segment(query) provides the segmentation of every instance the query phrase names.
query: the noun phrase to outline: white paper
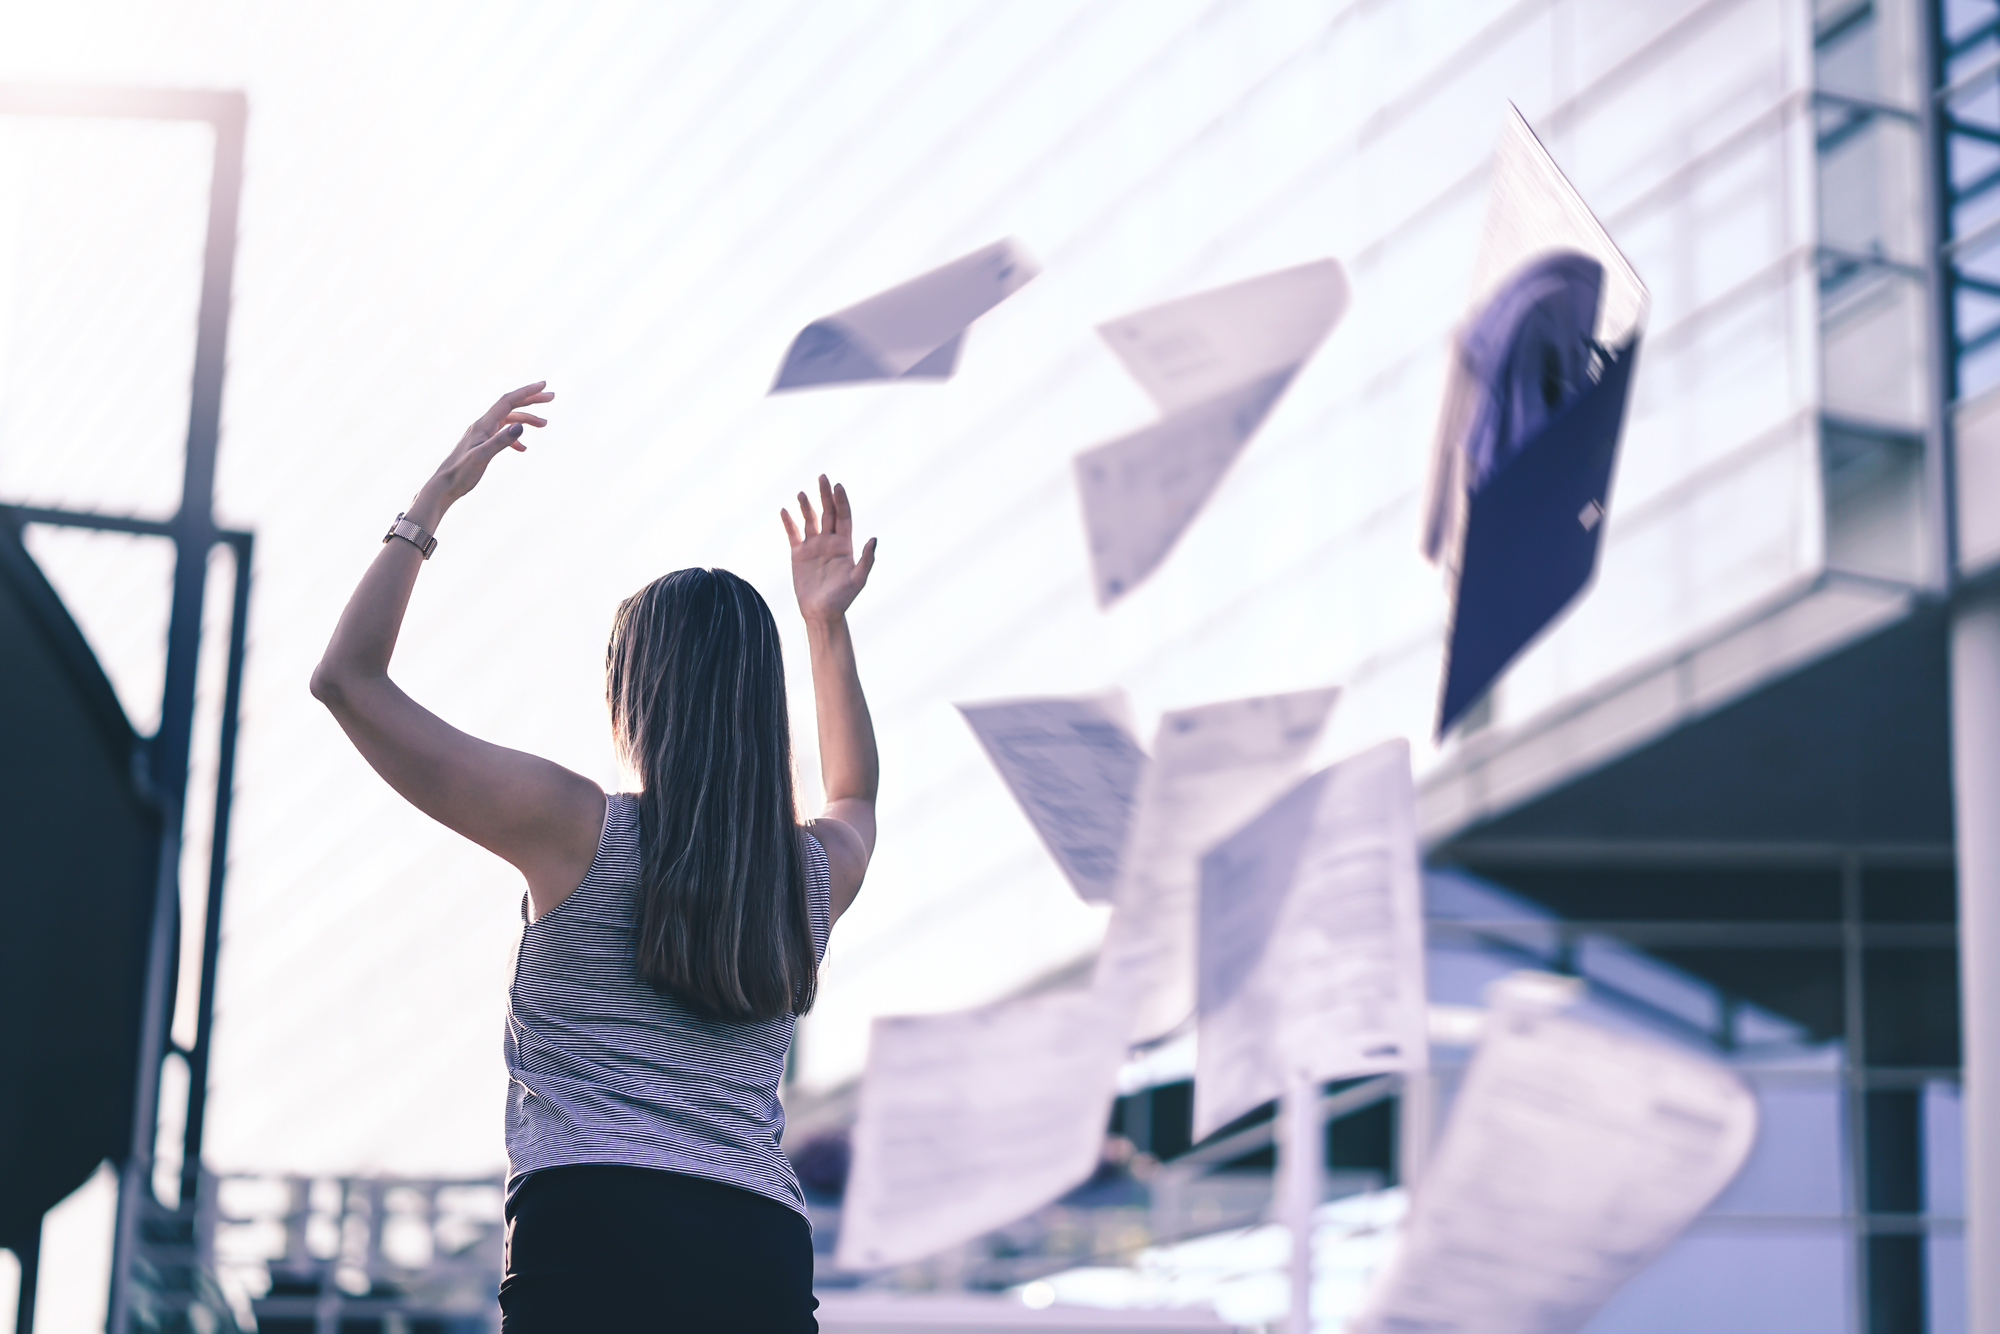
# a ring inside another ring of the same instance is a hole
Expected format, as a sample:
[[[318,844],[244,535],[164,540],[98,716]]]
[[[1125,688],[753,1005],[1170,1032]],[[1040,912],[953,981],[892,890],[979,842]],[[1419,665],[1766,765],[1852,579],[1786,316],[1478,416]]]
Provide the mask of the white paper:
[[[1099,697],[1033,699],[958,706],[1006,784],[1079,896],[1090,903],[1109,900],[1114,892],[1145,756],[1130,733],[1122,693]]]
[[[1606,346],[1621,345],[1643,323],[1649,300],[1644,284],[1574,187],[1562,173],[1517,108],[1510,103],[1496,151],[1481,246],[1475,263],[1470,310],[1479,311],[1524,264],[1558,250],[1578,251],[1599,261],[1604,270],[1595,339]]]
[[[1075,462],[1098,601],[1104,607],[1131,590],[1161,563],[1291,382],[1344,312],[1349,293],[1341,266],[1330,259],[1254,278],[1145,310],[1102,325],[1098,330],[1164,415],[1155,425],[1079,454]]]
[[[873,1027],[853,1135],[853,1161],[844,1200],[836,1259],[843,1269],[872,1269],[916,1260],[1016,1220],[1088,1179],[1099,1164],[1124,1045],[1115,1004],[1095,992],[1073,992],[1036,996],[951,1014],[876,1019]]]
[[[1739,1170],[1755,1136],[1756,1106],[1750,1091],[1726,1068],[1687,1050],[1603,1029],[1501,989],[1439,1145],[1416,1196],[1400,1247],[1376,1283],[1352,1334],[1572,1334],[1707,1207]]]
[[[1078,454],[1074,464],[1082,505],[1098,603],[1105,607],[1140,583],[1159,566],[1200,511],[1289,382],[1289,374],[1274,377],[1174,415],[1157,424]]]
[[[1198,1140],[1296,1084],[1428,1066],[1428,1034],[1421,885],[1408,743],[1398,739],[1368,750],[1307,779],[1203,858],[1199,918],[1199,1033],[1193,1133]]]
[[[1471,320],[1525,264],[1556,251],[1577,251],[1596,259],[1604,269],[1594,340],[1607,347],[1620,346],[1642,329],[1649,304],[1649,294],[1625,257],[1541,144],[1517,108],[1510,104],[1494,159],[1487,212],[1477,257],[1467,320]],[[1464,522],[1464,476],[1460,446],[1483,391],[1464,366],[1454,343],[1433,451],[1426,498],[1423,548],[1427,557],[1454,570]]]
[[[1201,856],[1296,782],[1339,692],[1330,688],[1213,704],[1163,715],[1144,777],[1114,900],[1115,909],[1097,965],[1096,987],[1120,999],[1132,1017],[1128,1036],[1139,1042],[1165,1034],[1192,1016],[1195,1006],[1195,940]]]
[[[1307,360],[1340,318],[1349,296],[1341,265],[1329,259],[1271,273],[1156,306],[1100,325],[1099,333],[1166,415],[1175,413],[1275,376],[1289,377]]]
[[[944,378],[953,373],[965,331],[972,322],[1031,280],[1040,270],[1012,239],[996,243],[808,325],[792,343],[771,392],[822,384],[901,378]]]

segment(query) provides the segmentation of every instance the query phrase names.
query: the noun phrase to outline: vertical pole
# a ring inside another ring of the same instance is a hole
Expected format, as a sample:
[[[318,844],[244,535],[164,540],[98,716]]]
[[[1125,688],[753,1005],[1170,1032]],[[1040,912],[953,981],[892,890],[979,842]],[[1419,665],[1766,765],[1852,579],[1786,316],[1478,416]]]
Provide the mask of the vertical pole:
[[[163,801],[161,842],[146,963],[146,981],[138,1038],[138,1060],[134,1090],[131,1139],[120,1176],[107,1321],[108,1334],[129,1334],[135,1297],[132,1291],[133,1259],[142,1234],[142,1212],[154,1198],[152,1189],[159,1083],[170,1013],[166,982],[172,975],[178,900],[178,867],[182,827],[180,803]]]
[[[159,1076],[172,1014],[172,951],[179,908],[179,862],[208,557],[217,535],[213,517],[213,491],[239,208],[247,102],[239,95],[217,95],[207,118],[214,131],[213,161],[181,501],[171,526],[176,555],[160,725],[149,750],[153,787],[162,805],[163,831],[139,1036],[130,1146],[121,1177],[107,1317],[108,1334],[128,1334],[134,1305],[134,1262],[142,1234],[141,1211],[154,1202],[151,1180],[157,1123]]]
[[[1324,1147],[1318,1110],[1318,1084],[1295,1071],[1280,1103],[1281,1141],[1278,1159],[1282,1177],[1280,1205],[1291,1243],[1290,1287],[1291,1297],[1285,1328],[1286,1334],[1310,1334],[1312,1327],[1312,1220],[1319,1198]]]
[[[2000,589],[1962,592],[1954,611],[1951,629],[1951,696],[1963,1049],[1966,1229],[1964,1270],[1967,1276],[1967,1329],[1973,1334],[2000,1332]]]
[[[1183,1230],[1181,1216],[1182,1187],[1187,1178],[1187,1168],[1174,1164],[1162,1164],[1148,1183],[1150,1200],[1150,1222],[1152,1241],[1156,1244],[1179,1239]]]
[[[1867,1057],[1862,942],[1860,862],[1856,854],[1848,850],[1841,859],[1843,1042],[1842,1094],[1847,1138],[1849,1241],[1852,1258],[1850,1299],[1854,1308],[1853,1327],[1863,1332],[1872,1328],[1872,1263],[1866,1082]]]
[[[1153,1151],[1151,1107],[1153,1092],[1152,1088],[1145,1088],[1128,1095],[1124,1104],[1124,1136],[1132,1145],[1135,1152],[1151,1155]]]
[[[1415,1189],[1426,1168],[1435,1126],[1434,1075],[1427,1070],[1406,1072],[1402,1077],[1398,1108],[1396,1152],[1398,1183],[1408,1192]]]
[[[1930,503],[1942,590],[1953,603],[1951,630],[1951,693],[1956,885],[1958,906],[1964,1154],[1966,1315],[1971,1334],[2000,1332],[2000,1105],[2000,959],[2000,838],[1993,826],[2000,804],[2000,593],[1961,593],[1954,404],[1960,394],[1957,307],[1959,265],[1951,248],[1955,233],[1952,169],[1953,108],[1943,92],[1948,85],[1947,20],[1945,0],[1925,0],[1921,7],[1927,94],[1921,119],[1929,188],[1925,191],[1928,321],[1933,339],[1927,455]]]
[[[40,1250],[43,1222],[38,1218],[32,1233],[16,1251],[19,1273],[14,1334],[32,1334],[34,1325]]]
[[[1950,107],[1941,94],[1946,85],[1945,34],[1942,0],[1926,0],[1916,18],[1924,88],[1918,125],[1924,161],[1923,223],[1929,242],[1924,248],[1924,288],[1927,332],[1926,421],[1924,445],[1925,505],[1930,537],[1924,583],[1948,595],[1956,581],[1955,461],[1951,410],[1958,393],[1956,320],[1957,270],[1949,249],[1953,234],[1949,129]]]
[[[177,549],[161,722],[152,751],[154,785],[162,792],[178,796],[186,790],[201,623],[209,553],[218,536],[213,519],[213,497],[244,144],[245,103],[240,96],[218,98],[211,123],[214,133],[213,162],[181,502],[171,525]]]
[[[243,663],[245,654],[253,540],[247,533],[230,538],[234,567],[234,583],[209,862],[209,870],[194,1044],[189,1054],[189,1091],[183,1145],[181,1201],[196,1201],[201,1195],[201,1164],[224,885],[226,873]]]

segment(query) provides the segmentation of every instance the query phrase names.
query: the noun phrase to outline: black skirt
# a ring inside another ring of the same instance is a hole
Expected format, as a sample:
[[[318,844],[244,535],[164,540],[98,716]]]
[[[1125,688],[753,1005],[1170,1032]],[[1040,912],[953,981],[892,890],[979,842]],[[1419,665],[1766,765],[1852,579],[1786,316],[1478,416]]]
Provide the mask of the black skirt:
[[[668,1334],[708,1334],[816,1334],[810,1225],[798,1212],[766,1196],[698,1178],[647,1168],[607,1165],[576,1165],[536,1170],[522,1181],[507,1204],[505,1271],[499,1294],[504,1334]]]

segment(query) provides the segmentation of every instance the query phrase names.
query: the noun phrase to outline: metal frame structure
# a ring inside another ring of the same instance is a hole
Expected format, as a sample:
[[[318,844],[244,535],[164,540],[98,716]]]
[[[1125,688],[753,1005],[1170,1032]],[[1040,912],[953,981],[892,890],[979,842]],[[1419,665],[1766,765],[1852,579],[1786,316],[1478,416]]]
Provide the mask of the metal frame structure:
[[[2000,339],[2000,4],[1977,0],[1961,10],[1985,10],[1969,25],[1954,30],[1945,0],[1928,0],[1931,47],[1928,73],[1933,90],[1931,164],[1934,174],[1941,333],[1946,354],[1940,359],[1945,404],[1953,404],[1963,392],[1968,362]]]
[[[146,774],[163,816],[140,1030],[131,1142],[121,1176],[107,1327],[124,1334],[138,1312],[137,1272],[143,1258],[157,1288],[195,1300],[198,1261],[196,1215],[203,1188],[200,1162],[253,550],[252,533],[217,528],[213,513],[214,479],[242,180],[247,100],[238,92],[15,85],[0,85],[0,114],[198,122],[212,127],[214,146],[181,502],[174,516],[159,520],[30,507],[6,507],[3,515],[17,525],[39,523],[157,537],[173,541],[176,556],[159,729],[145,746]],[[208,561],[218,543],[230,547],[235,568],[194,1043],[184,1050],[171,1042],[180,866]],[[185,1059],[190,1076],[178,1202],[162,1205],[152,1188],[162,1066],[169,1052]],[[34,1284],[23,1256],[21,1334],[31,1329]]]
[[[1874,1004],[1870,965],[1908,951],[1912,957],[1958,947],[1958,929],[1946,920],[1878,920],[1863,908],[1863,879],[1874,872],[1948,874],[1955,868],[1949,844],[1839,845],[1795,842],[1643,844],[1584,839],[1485,841],[1472,837],[1449,846],[1453,861],[1504,882],[1509,866],[1587,871],[1813,873],[1838,884],[1838,910],[1819,919],[1697,920],[1562,917],[1541,921],[1428,919],[1429,941],[1464,942],[1520,957],[1523,966],[1574,974],[1579,947],[1593,937],[1650,952],[1793,952],[1824,957],[1837,971],[1840,1014],[1834,1032],[1842,1047],[1838,1072],[1765,1071],[1785,1079],[1838,1080],[1850,1195],[1839,1216],[1720,1213],[1710,1217],[1736,1225],[1818,1226],[1837,1220],[1852,1246],[1850,1305],[1861,1331],[1919,1328],[1930,1296],[1913,1270],[1925,1262],[1920,1249],[1929,1238],[1959,1236],[1965,1219],[1925,1199],[1922,1175],[1895,1152],[1901,1132],[1914,1132],[1915,1099],[1930,1082],[1958,1082],[1960,1066],[1877,1060],[1868,1041]],[[1588,979],[1603,998],[1725,1049],[1735,1047],[1735,997],[1726,995],[1713,1029],[1689,1023],[1600,977]],[[1885,1103],[1906,1102],[1900,1117]]]
[[[2000,838],[1992,816],[2000,801],[2000,579],[1968,579],[1961,565],[1955,424],[1958,404],[2000,383],[2000,369],[1990,373],[1983,364],[2000,343],[2000,3],[1995,0],[1925,0],[1925,122],[1932,334],[1939,347],[1933,362],[1935,452],[1933,501],[1944,593],[1951,608],[1951,691],[1965,1105],[1967,1329],[2000,1329],[2000,1021],[1992,1013],[2000,998]]]
[[[349,1328],[440,1330],[448,1334],[495,1334],[500,1314],[491,1297],[503,1266],[503,1176],[464,1178],[342,1177],[230,1174],[204,1200],[205,1226],[218,1233],[216,1276],[233,1298],[247,1300],[256,1318],[331,1334]]]

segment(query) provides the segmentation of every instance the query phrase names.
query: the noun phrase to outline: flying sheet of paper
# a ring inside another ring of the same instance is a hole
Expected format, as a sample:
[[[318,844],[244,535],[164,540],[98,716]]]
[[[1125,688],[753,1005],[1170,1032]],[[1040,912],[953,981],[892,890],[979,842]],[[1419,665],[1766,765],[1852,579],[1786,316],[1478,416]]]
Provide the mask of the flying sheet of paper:
[[[1122,692],[1101,697],[1032,699],[958,706],[1006,784],[1079,896],[1089,902],[1109,901],[1114,891],[1145,755],[1132,737]]]
[[[1751,1146],[1757,1121],[1754,1097],[1729,1070],[1690,1051],[1603,1029],[1502,988],[1426,1176],[1417,1191],[1401,1245],[1351,1327],[1355,1334],[1384,1334],[1419,1329],[1436,1334],[1572,1334],[1693,1220],[1735,1176]]]
[[[1163,715],[1156,737],[1151,764],[1145,771],[1114,899],[1115,909],[1097,965],[1095,987],[1120,999],[1130,1016],[1129,1037],[1140,1042],[1165,1034],[1190,1017],[1195,1009],[1195,943],[1201,856],[1295,783],[1339,692],[1329,688],[1213,704]]]
[[[1407,742],[1396,740],[1371,749],[1311,776],[1206,855],[1201,864],[1199,927],[1199,1032],[1194,1118],[1196,1140],[1284,1092],[1289,1084],[1424,1067],[1428,1064],[1428,1010],[1424,980],[1424,934],[1414,795]]]
[[[1595,571],[1624,406],[1648,304],[1645,287],[1515,108],[1510,105],[1496,154],[1484,229],[1472,280],[1472,310],[1454,343],[1430,466],[1421,547],[1452,581],[1452,626],[1438,708],[1438,736],[1442,736],[1588,583]],[[1567,304],[1594,296],[1594,320],[1577,321]],[[1490,568],[1473,572],[1475,543]],[[1565,366],[1552,387],[1549,366]],[[1511,327],[1518,347],[1501,337]]]
[[[1495,158],[1482,241],[1475,264],[1470,309],[1482,307],[1525,262],[1558,250],[1576,251],[1596,259],[1604,267],[1604,285],[1594,338],[1608,347],[1622,344],[1642,327],[1650,299],[1642,282],[1585,202],[1558,167],[1517,108],[1510,103]]]
[[[1641,332],[1650,299],[1642,282],[1573,186],[1568,182],[1516,107],[1510,103],[1494,159],[1487,212],[1475,264],[1469,312],[1480,312],[1525,264],[1560,251],[1574,251],[1597,260],[1604,270],[1594,338],[1602,346],[1615,348]],[[1463,525],[1464,481],[1459,447],[1483,391],[1457,355],[1451,359],[1427,485],[1423,547],[1430,559],[1453,565]]]
[[[1113,1000],[1091,991],[1035,996],[956,1013],[875,1020],[863,1078],[836,1258],[844,1269],[872,1269],[916,1260],[1010,1223],[1088,1179],[1099,1163],[1124,1045]]]
[[[1597,380],[1472,497],[1467,509],[1439,703],[1438,730],[1440,736],[1480,699],[1517,656],[1582,592],[1595,572],[1616,451],[1638,347],[1630,344],[1614,352]]]
[[[827,384],[903,378],[947,378],[954,372],[967,326],[1032,279],[1040,270],[1011,238],[986,247],[811,324],[794,339],[770,392]]]
[[[1163,561],[1290,383],[1344,313],[1349,291],[1339,263],[1329,259],[1218,288],[1107,322],[1098,331],[1160,408],[1164,418],[1153,426],[1081,453],[1075,463],[1099,605],[1107,606],[1144,580]]]

